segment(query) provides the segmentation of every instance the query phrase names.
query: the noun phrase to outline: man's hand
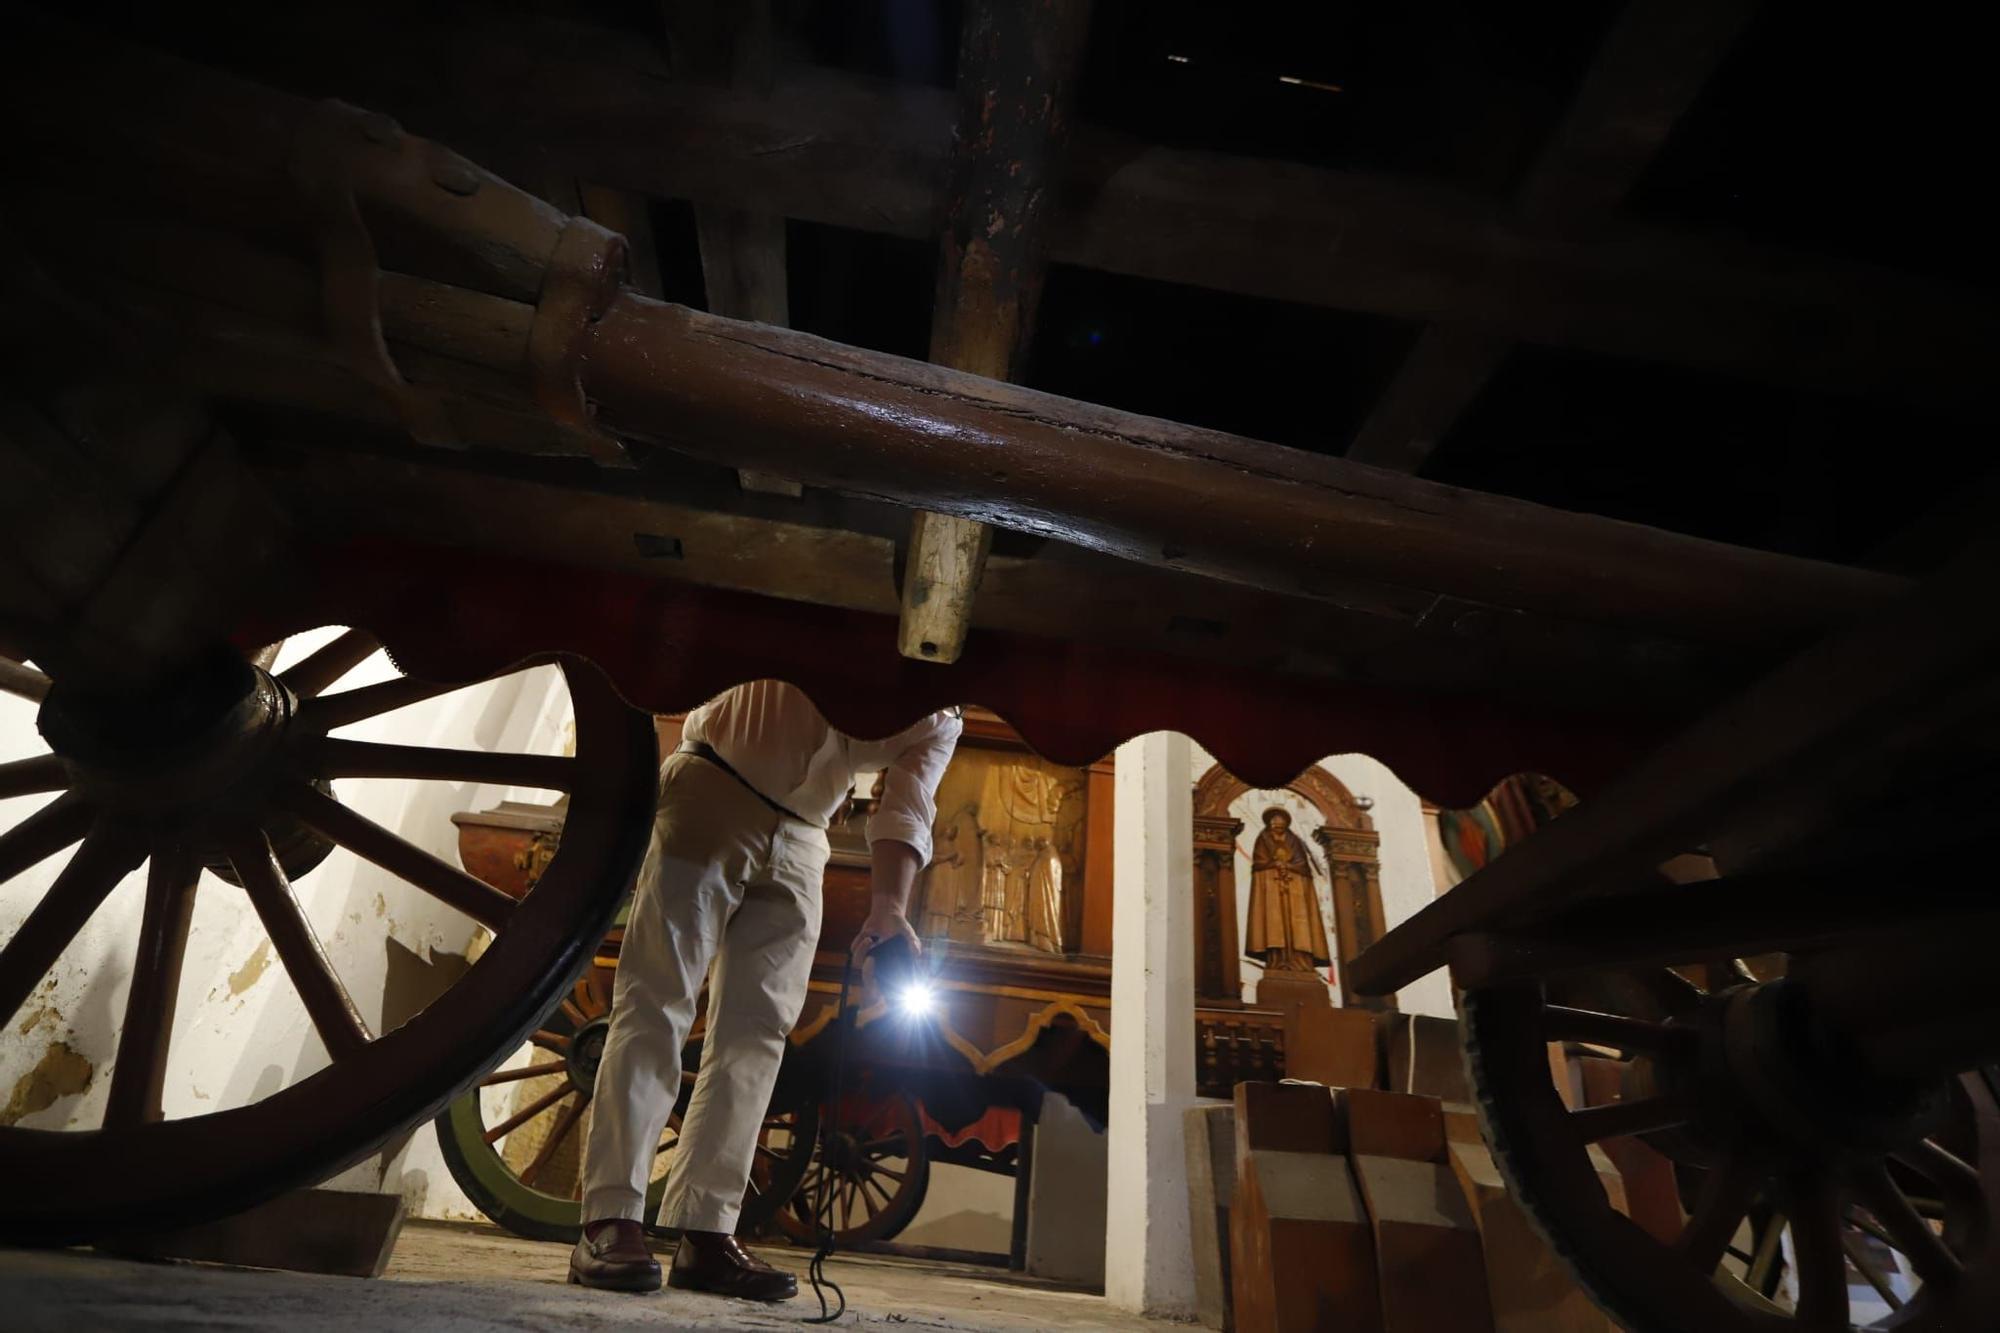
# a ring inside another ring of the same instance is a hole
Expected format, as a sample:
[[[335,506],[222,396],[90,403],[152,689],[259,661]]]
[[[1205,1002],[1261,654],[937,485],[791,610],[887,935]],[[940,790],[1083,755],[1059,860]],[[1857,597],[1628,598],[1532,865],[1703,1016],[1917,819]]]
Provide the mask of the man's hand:
[[[892,903],[887,903],[876,899],[851,948],[857,961],[864,958],[878,944],[899,936],[906,939],[914,953],[921,954],[921,942],[903,910]]]
[[[908,844],[892,839],[882,839],[872,845],[871,890],[871,909],[851,947],[851,951],[857,962],[883,940],[899,936],[906,939],[915,953],[921,953],[921,943],[907,916],[907,904],[916,875],[921,867],[918,851]]]

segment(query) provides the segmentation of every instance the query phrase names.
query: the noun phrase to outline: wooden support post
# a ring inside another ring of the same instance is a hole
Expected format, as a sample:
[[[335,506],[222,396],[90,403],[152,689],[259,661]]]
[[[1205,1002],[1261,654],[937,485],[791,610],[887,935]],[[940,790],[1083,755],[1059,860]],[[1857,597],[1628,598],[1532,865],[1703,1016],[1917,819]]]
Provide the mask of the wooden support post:
[[[1354,1172],[1369,1212],[1379,1279],[1384,1333],[1493,1333],[1483,1253],[1476,1223],[1448,1155],[1441,1104],[1429,1097],[1352,1088],[1338,1095]]]
[[[1060,159],[1067,140],[1071,92],[1089,26],[1088,0],[969,0],[964,11],[958,77],[960,109],[936,293],[930,351],[931,361],[995,379],[1013,380],[1026,353],[1047,262],[1047,226]],[[958,660],[992,536],[983,523],[960,517],[920,512],[913,516],[903,578],[899,651],[908,658],[946,663]]]

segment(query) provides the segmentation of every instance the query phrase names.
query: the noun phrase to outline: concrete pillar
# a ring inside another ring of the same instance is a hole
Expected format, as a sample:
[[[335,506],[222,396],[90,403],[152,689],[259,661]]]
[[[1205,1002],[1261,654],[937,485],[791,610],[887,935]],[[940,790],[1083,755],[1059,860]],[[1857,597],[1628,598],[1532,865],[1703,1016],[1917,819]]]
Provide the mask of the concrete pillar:
[[[1114,845],[1113,958],[1107,1192],[1114,1205],[1107,1211],[1105,1283],[1108,1302],[1121,1309],[1174,1317],[1193,1317],[1196,1308],[1182,1112],[1195,1101],[1194,1024],[1191,743],[1184,734],[1158,733],[1127,743],[1117,752]]]

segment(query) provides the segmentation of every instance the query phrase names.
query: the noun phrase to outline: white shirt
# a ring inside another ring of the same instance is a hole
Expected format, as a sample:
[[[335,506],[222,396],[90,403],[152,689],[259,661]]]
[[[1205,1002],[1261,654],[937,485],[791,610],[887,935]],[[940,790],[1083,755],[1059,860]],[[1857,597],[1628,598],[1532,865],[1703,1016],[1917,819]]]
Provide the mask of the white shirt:
[[[825,825],[847,796],[859,771],[884,771],[881,800],[866,829],[870,844],[889,838],[912,846],[926,865],[931,855],[936,791],[963,727],[956,713],[941,711],[892,736],[878,741],[859,741],[833,729],[803,692],[785,683],[767,680],[734,687],[687,715],[683,739],[707,744],[759,793],[805,819]]]

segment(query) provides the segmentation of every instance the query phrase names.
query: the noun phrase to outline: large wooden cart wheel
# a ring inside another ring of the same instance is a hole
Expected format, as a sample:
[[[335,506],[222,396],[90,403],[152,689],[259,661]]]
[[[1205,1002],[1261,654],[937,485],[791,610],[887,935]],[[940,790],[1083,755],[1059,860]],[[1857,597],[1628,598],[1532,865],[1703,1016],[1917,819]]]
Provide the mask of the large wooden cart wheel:
[[[814,1156],[779,1223],[789,1237],[804,1244],[816,1241],[819,1223],[829,1220],[837,1245],[850,1248],[861,1242],[891,1240],[913,1220],[927,1195],[929,1163],[921,1120],[914,1098],[898,1093],[876,1102],[852,1101],[828,1147],[815,1146]]]
[[[52,792],[55,798],[0,837],[0,885],[75,846],[38,904],[0,950],[0,1020],[14,1014],[125,875],[146,866],[143,920],[102,1126],[72,1132],[0,1128],[0,1239],[64,1243],[119,1229],[234,1211],[289,1187],[319,1182],[429,1116],[527,1037],[601,937],[645,850],[654,795],[656,742],[649,718],[625,705],[593,665],[562,661],[575,721],[575,756],[501,753],[370,743],[341,737],[341,728],[462,687],[403,678],[327,693],[379,647],[369,635],[350,630],[276,677],[230,653],[156,692],[157,726],[136,728],[66,695],[64,685],[14,663],[0,676],[0,688],[40,700],[39,727],[54,753],[0,765],[0,797]],[[161,1113],[185,949],[197,893],[247,897],[330,1060],[316,1072],[247,1104],[169,1120]],[[338,849],[371,862],[495,932],[491,945],[455,984],[393,1032],[372,1033],[323,950],[292,886]],[[332,782],[372,778],[503,785],[567,792],[570,804],[562,847],[530,893],[519,902],[343,805]]]
[[[1588,1291],[1633,1333],[1831,1333],[1859,1327],[1926,1333],[1975,1333],[2000,1327],[2000,1109],[1984,1072],[1902,1082],[1869,1076],[1813,1028],[1798,987],[1781,976],[1760,983],[1744,968],[1708,968],[1704,987],[1670,971],[1608,976],[1576,984],[1512,983],[1466,993],[1461,1002],[1466,1049],[1485,1133],[1511,1189]],[[1616,1136],[1638,1136],[1673,1160],[1683,1181],[1688,1213],[1678,1238],[1660,1240],[1612,1208],[1586,1146]],[[1566,1105],[1553,1073],[1565,1043],[1616,1054],[1624,1064],[1621,1098],[1596,1106]],[[1872,1286],[1889,1313],[1864,1322],[1851,1317],[1850,1282]],[[1774,1273],[1790,1256],[1787,1281]]]
[[[452,1102],[435,1124],[443,1157],[465,1194],[496,1224],[530,1239],[573,1242],[581,1230],[581,1152],[610,1014],[610,996],[603,971],[594,968],[583,976],[529,1037],[519,1053]],[[811,1098],[788,1097],[782,1082],[764,1121],[740,1213],[739,1234],[756,1235],[772,1224],[804,1176],[817,1130],[817,1108]],[[656,1149],[646,1201],[645,1218],[655,1219],[680,1146],[681,1117],[697,1077],[700,1043],[692,1039],[683,1055],[682,1092]]]

